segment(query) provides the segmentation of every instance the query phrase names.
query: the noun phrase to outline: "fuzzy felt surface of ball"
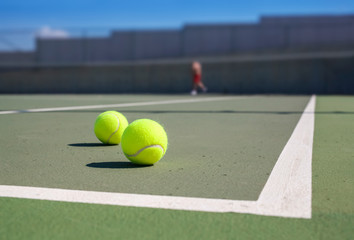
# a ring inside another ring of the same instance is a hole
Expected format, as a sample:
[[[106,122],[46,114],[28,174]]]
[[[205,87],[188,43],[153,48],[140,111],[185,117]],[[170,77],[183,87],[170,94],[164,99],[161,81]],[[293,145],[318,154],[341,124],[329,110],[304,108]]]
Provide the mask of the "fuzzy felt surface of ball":
[[[123,134],[122,139],[121,146],[124,153],[127,158],[132,162],[136,164],[145,165],[152,165],[159,161],[165,154],[167,150],[168,140],[167,135],[164,129],[160,124],[155,121],[148,119],[140,119],[131,123],[126,129]]]
[[[96,120],[94,126],[94,131],[97,138],[103,143],[109,145],[115,145],[120,143],[121,142],[121,138],[124,131],[128,125],[128,121],[124,115],[116,111],[106,111],[102,113],[96,118]]]

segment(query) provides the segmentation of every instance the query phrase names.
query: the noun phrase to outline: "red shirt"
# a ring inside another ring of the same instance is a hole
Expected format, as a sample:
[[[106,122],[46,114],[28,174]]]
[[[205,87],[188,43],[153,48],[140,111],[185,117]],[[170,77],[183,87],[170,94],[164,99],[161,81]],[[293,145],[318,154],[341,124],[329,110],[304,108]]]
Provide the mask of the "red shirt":
[[[193,83],[199,83],[201,80],[201,74],[195,73],[193,76]]]

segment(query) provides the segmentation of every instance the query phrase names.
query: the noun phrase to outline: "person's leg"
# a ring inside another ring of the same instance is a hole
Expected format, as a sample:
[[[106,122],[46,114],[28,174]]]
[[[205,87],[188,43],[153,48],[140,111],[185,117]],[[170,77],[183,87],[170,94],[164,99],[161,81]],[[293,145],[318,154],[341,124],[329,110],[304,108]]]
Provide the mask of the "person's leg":
[[[197,83],[194,82],[193,85],[192,92],[191,90],[191,95],[197,95],[197,90],[198,86]]]
[[[204,83],[200,81],[198,84],[198,86],[203,90],[201,91],[206,92],[207,91],[207,87],[203,84]]]

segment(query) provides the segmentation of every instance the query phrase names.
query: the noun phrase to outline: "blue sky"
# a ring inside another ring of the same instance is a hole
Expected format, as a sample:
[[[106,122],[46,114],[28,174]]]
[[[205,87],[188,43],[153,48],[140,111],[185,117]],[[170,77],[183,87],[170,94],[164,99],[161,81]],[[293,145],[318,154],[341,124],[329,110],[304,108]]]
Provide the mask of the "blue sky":
[[[342,14],[354,14],[354,0],[278,0],[272,1],[250,0],[236,1],[217,0],[213,1],[207,0],[139,0],[124,0],[61,0],[57,1],[45,0],[0,0],[0,38],[8,40],[10,36],[3,36],[11,31],[13,35],[27,32],[33,35],[36,30],[44,27],[74,32],[78,31],[80,35],[84,31],[91,32],[107,31],[107,29],[181,28],[185,23],[209,23],[254,22],[258,20],[260,16],[269,15],[302,15],[325,14],[337,15]]]
[[[311,14],[347,14],[354,13],[354,0],[297,0],[288,1],[284,0],[268,1],[254,0],[234,1],[216,0],[212,1],[208,0],[142,0],[138,1],[134,0],[127,0],[123,1],[119,0],[62,0],[56,1],[44,0],[0,0],[0,28],[34,28],[46,25],[57,27],[103,27],[136,28],[180,27],[183,23],[190,22],[219,22],[256,21],[260,15]]]

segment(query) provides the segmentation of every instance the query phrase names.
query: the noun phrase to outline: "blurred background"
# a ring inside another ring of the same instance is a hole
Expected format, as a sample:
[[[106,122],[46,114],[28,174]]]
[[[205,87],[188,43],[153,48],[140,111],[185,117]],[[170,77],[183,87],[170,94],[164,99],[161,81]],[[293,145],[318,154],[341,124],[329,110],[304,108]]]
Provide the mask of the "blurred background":
[[[209,92],[222,93],[251,94],[256,93],[321,94],[354,94],[354,60],[354,2],[349,0],[333,1],[326,0],[270,1],[253,0],[249,1],[164,1],[160,0],[144,1],[103,1],[87,0],[51,2],[40,0],[25,1],[13,0],[2,0],[0,4],[0,93],[188,93],[191,87],[190,67],[191,61],[198,60],[203,64],[203,80],[209,88]]]

